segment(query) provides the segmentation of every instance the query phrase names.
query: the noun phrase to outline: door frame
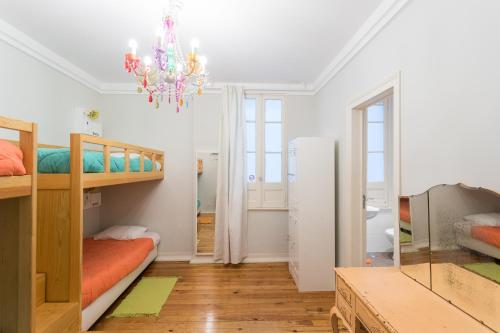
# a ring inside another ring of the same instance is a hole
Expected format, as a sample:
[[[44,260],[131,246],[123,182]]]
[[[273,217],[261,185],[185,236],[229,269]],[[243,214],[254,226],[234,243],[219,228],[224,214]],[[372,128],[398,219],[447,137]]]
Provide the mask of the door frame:
[[[346,160],[345,165],[347,177],[346,205],[347,209],[346,220],[350,222],[351,230],[350,236],[351,252],[351,266],[364,266],[366,251],[366,224],[365,213],[362,207],[362,197],[364,189],[364,148],[363,137],[364,126],[363,111],[373,102],[389,94],[393,94],[392,121],[392,149],[393,159],[392,164],[393,180],[392,185],[393,191],[392,204],[393,226],[395,231],[394,236],[394,265],[399,268],[400,262],[399,233],[399,200],[401,179],[400,168],[400,72],[398,72],[361,97],[349,104],[347,111]]]

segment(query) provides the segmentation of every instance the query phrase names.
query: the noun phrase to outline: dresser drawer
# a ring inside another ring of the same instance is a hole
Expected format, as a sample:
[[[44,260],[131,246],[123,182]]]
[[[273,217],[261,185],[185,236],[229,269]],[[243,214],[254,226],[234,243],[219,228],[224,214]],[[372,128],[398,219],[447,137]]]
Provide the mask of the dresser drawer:
[[[348,304],[352,307],[354,298],[354,296],[351,290],[344,281],[338,274],[337,276],[336,291],[337,295],[341,295]]]
[[[368,308],[358,299],[356,302],[356,315],[361,321],[367,330],[371,333],[389,333],[372,312],[370,312]]]
[[[351,306],[345,301],[343,297],[337,297],[336,300],[336,307],[338,311],[342,316],[345,321],[345,324],[351,328],[353,327],[354,322],[355,318],[354,313]]]

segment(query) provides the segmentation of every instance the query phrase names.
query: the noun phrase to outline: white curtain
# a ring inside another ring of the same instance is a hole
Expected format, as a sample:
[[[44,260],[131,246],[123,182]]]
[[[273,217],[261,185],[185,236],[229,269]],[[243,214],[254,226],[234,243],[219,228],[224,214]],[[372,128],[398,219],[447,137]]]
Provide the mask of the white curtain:
[[[220,126],[219,145],[220,149],[218,167],[215,236],[215,248],[214,255],[216,260],[221,260],[226,264],[239,264],[247,255],[247,194],[246,169],[245,126],[244,95],[242,87],[223,86],[222,112]]]

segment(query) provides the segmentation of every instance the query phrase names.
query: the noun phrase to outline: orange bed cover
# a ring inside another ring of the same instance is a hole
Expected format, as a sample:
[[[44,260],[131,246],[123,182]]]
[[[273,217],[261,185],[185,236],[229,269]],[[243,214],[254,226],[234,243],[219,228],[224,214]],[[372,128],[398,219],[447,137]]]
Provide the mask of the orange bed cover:
[[[101,295],[111,288],[123,278],[136,269],[144,260],[154,247],[152,238],[140,238],[132,240],[95,240],[91,238],[83,239],[83,264],[82,299],[82,309],[85,308]]]
[[[408,223],[412,223],[411,222],[410,205],[408,197],[400,197],[400,220]]]
[[[500,248],[500,226],[488,226],[474,225],[471,230],[472,238],[482,241],[498,248]]]

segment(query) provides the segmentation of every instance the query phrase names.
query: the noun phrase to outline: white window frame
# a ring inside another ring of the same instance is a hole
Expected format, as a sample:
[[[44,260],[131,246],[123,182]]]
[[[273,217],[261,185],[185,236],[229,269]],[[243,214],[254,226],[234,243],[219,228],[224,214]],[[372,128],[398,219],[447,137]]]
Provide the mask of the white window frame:
[[[391,148],[392,139],[390,130],[392,127],[391,121],[392,117],[392,98],[389,96],[381,99],[372,104],[382,101],[384,102],[384,148],[383,152],[384,156],[384,182],[367,182],[367,203],[380,208],[391,208],[390,203],[392,199],[389,195],[389,189],[392,188],[392,162],[389,157],[392,155]],[[375,191],[381,191],[383,192],[382,196],[376,197],[369,195]],[[368,118],[367,111],[365,113],[365,130],[367,131]],[[366,158],[368,158],[368,151],[366,151]]]
[[[247,180],[248,184],[248,209],[253,210],[275,210],[286,209],[287,205],[287,111],[286,98],[282,95],[260,94],[246,94],[245,99],[256,99],[256,181],[252,183]],[[281,165],[282,169],[281,176],[282,178],[281,183],[265,183],[265,100],[281,100],[282,106],[282,134]]]

